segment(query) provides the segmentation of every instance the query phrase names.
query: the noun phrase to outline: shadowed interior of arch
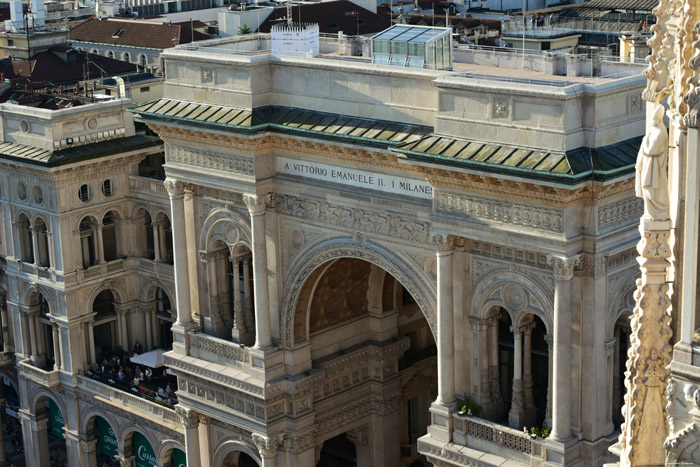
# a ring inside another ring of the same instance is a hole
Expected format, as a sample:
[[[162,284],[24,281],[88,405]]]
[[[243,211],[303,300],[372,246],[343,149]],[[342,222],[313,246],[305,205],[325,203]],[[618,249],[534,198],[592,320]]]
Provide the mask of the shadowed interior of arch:
[[[328,385],[324,384],[324,397],[332,397],[340,388],[357,387],[355,394],[361,395],[363,387],[368,390],[371,382],[394,387],[393,378],[398,378],[401,390],[400,415],[400,431],[396,437],[396,447],[389,445],[387,452],[410,459],[418,438],[426,433],[430,418],[428,409],[437,395],[437,351],[435,339],[422,310],[414,298],[398,280],[379,266],[359,258],[339,258],[324,263],[311,272],[299,292],[294,315],[294,346],[310,343],[311,366],[335,374],[339,359],[353,368],[351,374],[339,379],[328,378]],[[353,443],[329,443],[324,459],[334,459],[339,462],[354,459],[361,465],[363,449],[351,453]],[[382,370],[363,357],[367,348],[379,349],[392,348],[395,353],[381,364]],[[347,427],[341,427],[323,435],[324,440],[343,439]],[[362,435],[348,432],[352,440]]]

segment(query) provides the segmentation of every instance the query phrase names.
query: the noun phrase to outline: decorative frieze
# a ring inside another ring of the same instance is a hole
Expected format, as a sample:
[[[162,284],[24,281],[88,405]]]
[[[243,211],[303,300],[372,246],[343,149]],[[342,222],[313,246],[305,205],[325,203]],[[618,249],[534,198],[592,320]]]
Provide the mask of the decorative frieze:
[[[563,209],[546,208],[522,204],[518,204],[507,201],[447,192],[443,191],[436,191],[437,207],[437,212],[460,214],[482,220],[497,222],[557,233],[563,233]]]
[[[349,404],[345,404],[339,409],[322,415],[317,418],[317,424],[321,433],[327,433],[348,425],[367,416],[374,414],[384,416],[395,412],[399,409],[401,398],[401,394],[396,394],[384,399],[372,396],[368,398]]]
[[[169,163],[175,163],[207,169],[226,172],[226,174],[239,174],[252,176],[254,173],[254,165],[252,157],[240,156],[207,150],[194,150],[172,145],[168,145],[167,158]]]
[[[224,390],[191,378],[180,378],[179,391],[186,393],[188,398],[199,399],[210,404],[215,404],[223,406],[226,412],[234,411],[238,415],[256,419],[263,422],[267,420],[266,407],[259,399],[253,399],[241,392],[229,389]]]
[[[597,207],[596,211],[597,223],[599,229],[627,220],[636,222],[640,218],[644,211],[644,203],[642,199],[630,196],[626,198],[607,203]]]
[[[342,228],[352,232],[359,231],[389,236],[408,241],[427,242],[429,238],[430,222],[422,222],[392,214],[376,212],[363,209],[341,206],[325,202],[277,194],[275,198],[275,207],[278,213],[322,223],[327,227],[333,227]]]

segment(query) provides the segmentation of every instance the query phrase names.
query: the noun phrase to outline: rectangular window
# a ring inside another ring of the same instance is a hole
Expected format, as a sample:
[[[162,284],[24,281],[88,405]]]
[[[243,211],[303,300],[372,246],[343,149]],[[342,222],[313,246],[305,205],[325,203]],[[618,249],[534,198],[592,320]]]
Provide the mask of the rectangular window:
[[[14,46],[14,40],[10,39],[8,39],[8,46]]]
[[[147,86],[145,87],[140,88],[140,92],[143,93],[150,92],[150,87]]]

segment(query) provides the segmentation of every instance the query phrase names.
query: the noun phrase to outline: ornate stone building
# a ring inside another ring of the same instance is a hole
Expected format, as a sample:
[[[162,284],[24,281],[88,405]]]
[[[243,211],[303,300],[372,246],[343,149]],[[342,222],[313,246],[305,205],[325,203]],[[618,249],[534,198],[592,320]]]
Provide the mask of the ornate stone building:
[[[475,72],[456,62],[453,72],[403,69],[323,54],[316,58],[271,56],[265,35],[176,48],[163,54],[168,68],[163,100],[136,108],[133,112],[165,141],[167,188],[172,204],[174,235],[178,322],[173,326],[174,348],[164,358],[179,380],[179,405],[189,418],[185,434],[189,465],[236,465],[244,455],[261,465],[324,465],[324,459],[345,459],[349,465],[407,465],[419,459],[436,464],[497,465],[501,462],[601,464],[616,437],[622,398],[622,370],[638,269],[634,260],[642,202],[634,197],[633,168],[644,127],[643,77],[633,74],[615,79],[546,77],[525,72],[514,80],[509,69],[480,68]],[[523,434],[522,426],[552,426],[547,440]],[[470,416],[457,413],[459,399],[472,408]]]
[[[61,411],[69,464],[95,465],[95,452],[106,450],[96,434],[105,421],[116,434],[116,455],[124,465],[172,465],[183,450],[189,466],[419,465],[602,464],[618,434],[624,363],[636,277],[637,222],[644,206],[634,195],[634,164],[644,128],[643,78],[634,71],[612,79],[556,76],[460,63],[456,53],[453,71],[403,68],[323,52],[316,58],[270,55],[268,35],[254,35],[174,48],[163,54],[167,70],[163,99],[132,109],[134,117],[159,135],[165,145],[134,133],[128,116],[106,152],[71,146],[76,158],[57,157],[55,150],[30,161],[2,148],[1,206],[5,222],[7,308],[2,317],[17,362],[22,424],[30,459],[44,466],[52,401]],[[84,375],[105,350],[169,347],[164,362],[178,379],[176,410]],[[86,106],[48,120],[72,119],[53,128],[93,128]],[[3,127],[14,137],[39,124],[19,117]],[[523,434],[522,426],[553,428],[547,440]],[[34,203],[34,186],[42,186],[46,205]],[[144,437],[152,448],[152,457],[140,458]],[[14,141],[10,144],[35,145],[40,138]],[[115,118],[94,117],[98,128]],[[172,328],[161,324],[172,309]],[[115,141],[142,141],[136,148]]]

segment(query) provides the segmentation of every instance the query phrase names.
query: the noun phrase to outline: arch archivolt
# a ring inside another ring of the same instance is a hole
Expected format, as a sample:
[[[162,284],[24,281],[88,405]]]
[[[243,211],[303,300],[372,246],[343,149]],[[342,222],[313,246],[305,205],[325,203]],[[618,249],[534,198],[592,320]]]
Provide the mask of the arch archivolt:
[[[114,299],[114,304],[123,304],[127,302],[127,298],[128,296],[124,287],[121,283],[114,280],[110,281],[106,281],[98,285],[92,290],[90,294],[87,302],[91,308],[88,309],[92,310],[93,305],[96,298],[98,294],[105,290],[109,290],[113,293]]]
[[[54,290],[47,288],[40,284],[34,283],[27,287],[22,295],[22,301],[20,305],[29,306],[39,304],[34,302],[34,299],[39,295],[43,296],[47,303],[49,308],[49,313],[52,314],[57,309],[54,302],[55,295]]]
[[[154,451],[158,448],[158,444],[152,435],[153,431],[143,427],[138,424],[131,421],[129,421],[118,428],[119,436],[118,434],[119,442],[119,446],[126,450],[127,442],[132,442],[131,436],[136,432],[140,433],[142,435],[147,439]]]
[[[49,398],[57,405],[63,416],[66,423],[66,428],[68,428],[68,417],[72,415],[67,411],[61,396],[52,392],[45,388],[41,387],[38,387],[31,392],[30,402],[29,406],[34,414],[36,414],[39,401],[43,398]]]
[[[218,448],[216,449],[212,458],[212,466],[218,466],[222,465],[225,458],[229,453],[237,451],[245,453],[255,460],[260,465],[262,465],[262,460],[255,446],[248,442],[242,439],[229,439],[219,444]]]
[[[237,246],[244,245],[252,250],[251,243],[252,235],[249,220],[245,218],[235,211],[219,208],[212,211],[204,221],[201,232],[200,251],[212,251],[214,243],[218,240],[229,246],[232,254],[234,253]]]
[[[98,220],[100,222],[103,220],[105,215],[109,212],[114,212],[116,215],[118,220],[123,221],[126,217],[121,206],[117,205],[111,205],[101,209],[98,214],[95,214],[95,216]]]
[[[162,462],[168,452],[174,449],[179,449],[185,453],[185,447],[179,442],[175,440],[171,439],[166,439],[161,442],[160,446],[153,446],[156,451],[157,460],[158,458]]]
[[[552,333],[553,325],[552,315],[553,309],[553,296],[539,284],[529,277],[519,272],[510,270],[497,270],[486,275],[477,282],[472,291],[472,309],[478,318],[488,318],[495,307],[503,307],[509,315],[514,326],[519,326],[527,323],[528,315],[538,316],[543,322],[548,333]]]
[[[175,305],[174,284],[169,281],[166,283],[156,279],[145,283],[140,295],[142,304],[153,302],[156,298],[156,292],[157,288],[161,288],[167,296],[173,308]]]
[[[104,410],[100,408],[96,407],[89,407],[82,415],[82,420],[80,424],[80,433],[87,434],[91,424],[96,417],[100,417],[106,420],[115,432],[116,434],[118,431],[118,424],[113,418],[111,414]]]
[[[290,348],[294,346],[294,338],[293,334],[295,310],[300,293],[307,280],[318,275],[315,271],[320,267],[341,258],[352,258],[366,261],[382,269],[391,275],[403,285],[415,300],[425,317],[434,335],[437,336],[436,315],[436,282],[430,279],[423,270],[415,267],[404,255],[377,243],[366,241],[360,242],[344,237],[327,238],[314,245],[309,245],[306,251],[297,256],[297,260],[289,269],[284,288],[280,334],[283,346]],[[308,322],[308,309],[305,317]]]

